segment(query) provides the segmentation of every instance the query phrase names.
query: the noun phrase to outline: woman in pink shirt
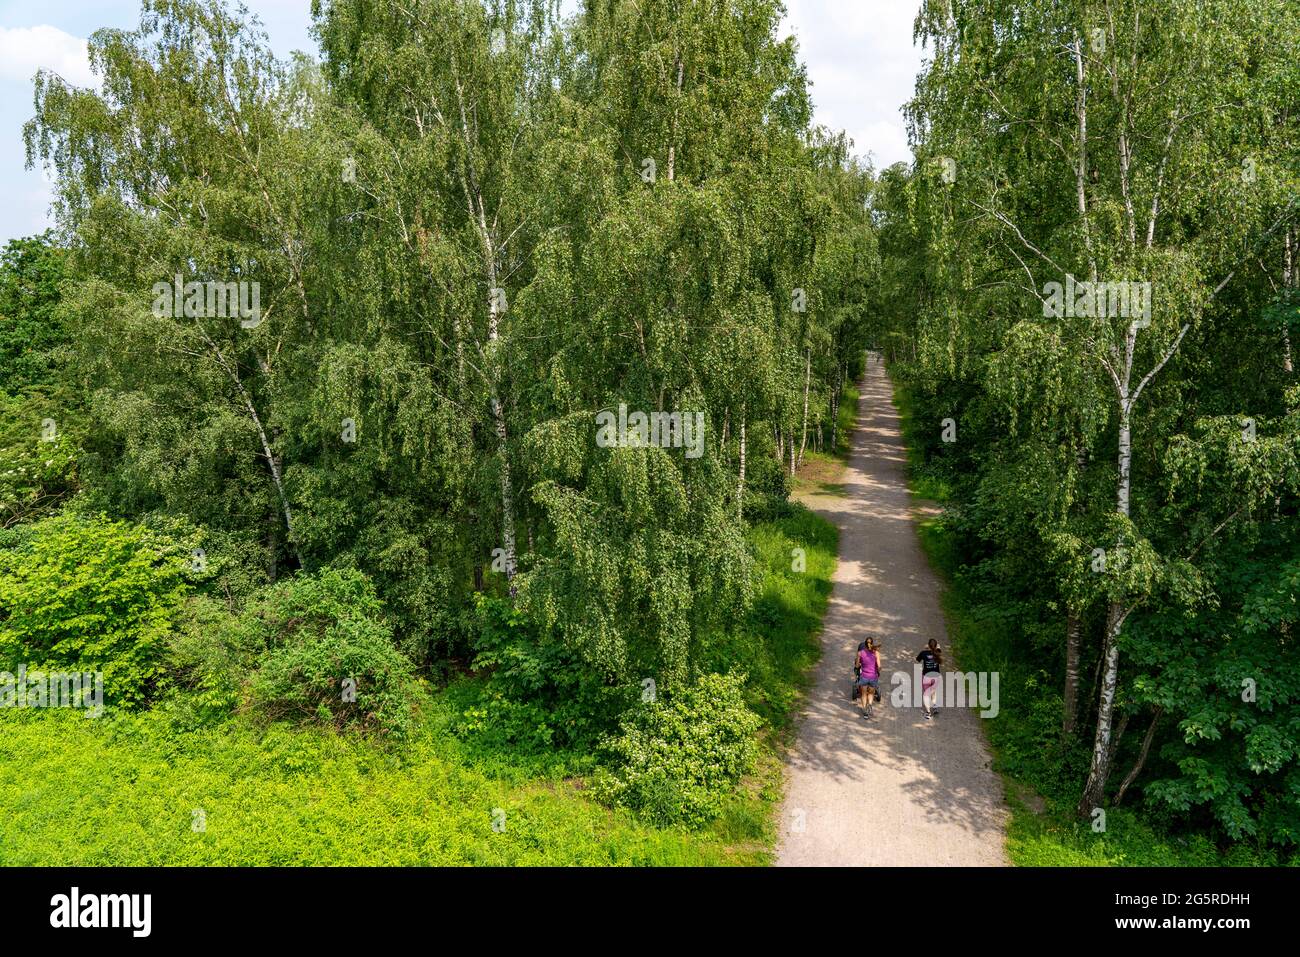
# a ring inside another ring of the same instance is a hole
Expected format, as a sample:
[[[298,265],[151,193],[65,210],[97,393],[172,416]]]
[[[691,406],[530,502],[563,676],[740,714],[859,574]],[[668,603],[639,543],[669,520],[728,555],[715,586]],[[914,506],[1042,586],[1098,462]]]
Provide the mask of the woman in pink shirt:
[[[858,671],[857,685],[859,689],[859,702],[862,709],[862,718],[872,718],[872,705],[877,694],[880,670],[880,661],[878,648],[873,638],[867,637],[861,649],[857,652],[855,664]]]

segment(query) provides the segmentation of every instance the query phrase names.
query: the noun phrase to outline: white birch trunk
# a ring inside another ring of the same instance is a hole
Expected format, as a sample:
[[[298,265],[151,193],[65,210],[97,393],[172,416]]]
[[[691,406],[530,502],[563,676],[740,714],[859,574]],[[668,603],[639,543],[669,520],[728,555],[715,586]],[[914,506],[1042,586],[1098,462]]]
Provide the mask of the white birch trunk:
[[[1294,235],[1292,230],[1287,228],[1284,238],[1283,286],[1286,291],[1296,286],[1293,239]],[[1283,325],[1283,369],[1289,375],[1294,372],[1292,349],[1288,328]]]
[[[737,497],[737,521],[743,521],[743,504],[745,491],[746,471],[746,415],[742,409],[739,422],[739,457]]]
[[[806,353],[805,386],[803,397],[803,405],[801,439],[798,456],[798,464],[802,466],[807,440],[807,433],[809,402],[811,361],[811,354],[809,349]]]

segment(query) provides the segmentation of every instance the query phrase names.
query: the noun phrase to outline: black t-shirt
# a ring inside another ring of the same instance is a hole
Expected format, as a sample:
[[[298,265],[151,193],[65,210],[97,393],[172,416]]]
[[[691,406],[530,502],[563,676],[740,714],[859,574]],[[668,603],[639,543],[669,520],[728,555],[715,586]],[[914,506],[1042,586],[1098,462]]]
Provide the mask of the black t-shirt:
[[[916,655],[915,660],[923,663],[923,674],[933,673],[941,671],[939,658],[931,649],[926,648]]]

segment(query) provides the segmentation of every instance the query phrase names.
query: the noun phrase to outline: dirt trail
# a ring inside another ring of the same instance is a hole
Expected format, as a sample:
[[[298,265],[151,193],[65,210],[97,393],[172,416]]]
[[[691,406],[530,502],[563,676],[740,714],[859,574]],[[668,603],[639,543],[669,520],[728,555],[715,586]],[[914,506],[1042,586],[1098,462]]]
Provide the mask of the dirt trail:
[[[887,373],[874,355],[868,360],[842,497],[811,495],[802,500],[840,528],[839,560],[822,636],[823,655],[802,713],[796,746],[788,761],[786,794],[781,820],[777,865],[1004,865],[1005,809],[1000,781],[990,768],[990,756],[977,709],[941,709],[935,719],[926,721],[920,709],[877,706],[874,719],[863,720],[847,695],[854,650],[867,633],[881,639],[882,689],[888,699],[890,675],[899,670],[912,675],[914,656],[932,636],[948,649],[944,620],[938,601],[939,581],[927,562],[916,537],[905,478],[906,457]]]

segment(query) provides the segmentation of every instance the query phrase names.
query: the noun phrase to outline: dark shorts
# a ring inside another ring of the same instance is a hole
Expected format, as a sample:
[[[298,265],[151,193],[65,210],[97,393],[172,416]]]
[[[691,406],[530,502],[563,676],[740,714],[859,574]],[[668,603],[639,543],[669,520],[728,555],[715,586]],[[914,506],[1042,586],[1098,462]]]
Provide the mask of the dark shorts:
[[[856,687],[871,687],[878,690],[878,678],[865,678],[859,677],[856,682]]]

